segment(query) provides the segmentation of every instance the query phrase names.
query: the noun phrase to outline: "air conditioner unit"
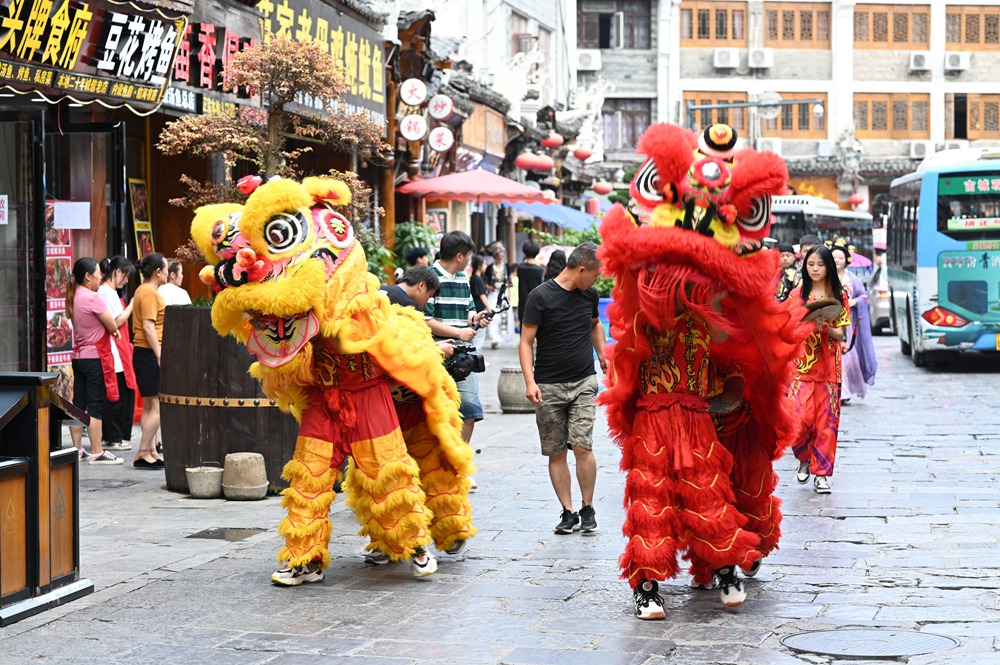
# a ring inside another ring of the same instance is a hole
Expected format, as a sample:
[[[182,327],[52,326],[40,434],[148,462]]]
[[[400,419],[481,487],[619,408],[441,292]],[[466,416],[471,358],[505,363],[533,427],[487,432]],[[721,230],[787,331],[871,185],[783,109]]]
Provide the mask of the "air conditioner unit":
[[[770,151],[781,157],[782,153],[782,139],[775,137],[759,138],[758,145],[758,150],[763,151]]]
[[[967,140],[949,140],[944,142],[944,150],[955,150],[968,149],[970,146],[970,142]]]
[[[719,47],[714,50],[713,66],[717,69],[724,69],[737,68],[740,62],[739,49],[731,47]]]
[[[947,52],[945,56],[945,70],[948,72],[960,72],[969,69],[971,65],[971,52]]]
[[[933,141],[925,140],[913,140],[910,144],[910,157],[914,159],[923,159],[932,155],[935,153],[935,145]]]
[[[578,49],[578,71],[600,71],[602,68],[601,50],[597,49]]]
[[[748,62],[749,67],[757,69],[768,68],[773,67],[774,59],[772,48],[749,48]]]
[[[931,71],[931,55],[929,51],[914,51],[916,52],[911,52],[909,60],[909,73]]]

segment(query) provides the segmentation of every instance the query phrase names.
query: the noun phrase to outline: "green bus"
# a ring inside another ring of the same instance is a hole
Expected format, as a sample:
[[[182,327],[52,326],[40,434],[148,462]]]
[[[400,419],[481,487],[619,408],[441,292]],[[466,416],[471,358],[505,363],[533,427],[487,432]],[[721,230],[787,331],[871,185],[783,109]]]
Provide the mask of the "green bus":
[[[933,355],[934,361],[946,361],[965,351],[1000,352],[1000,150],[979,148],[946,151],[926,158],[916,172],[892,181],[886,218],[888,280],[892,326],[899,338],[902,353],[910,356],[916,366],[924,366]]]

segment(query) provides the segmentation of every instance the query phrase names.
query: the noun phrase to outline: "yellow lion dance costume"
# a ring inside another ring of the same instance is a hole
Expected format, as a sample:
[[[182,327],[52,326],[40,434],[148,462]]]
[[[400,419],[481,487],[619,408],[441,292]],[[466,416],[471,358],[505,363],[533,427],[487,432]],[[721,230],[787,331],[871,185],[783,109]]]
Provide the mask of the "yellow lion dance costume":
[[[379,290],[379,281],[367,271],[366,257],[349,221],[334,209],[351,203],[351,191],[342,181],[311,176],[300,183],[279,178],[256,187],[245,204],[215,204],[197,209],[190,233],[210,264],[201,270],[202,279],[218,292],[212,308],[213,325],[221,335],[232,334],[257,357],[249,372],[262,383],[264,392],[301,422],[294,457],[282,470],[291,487],[283,491],[282,505],[289,511],[277,528],[286,541],[277,558],[285,565],[271,577],[274,583],[288,586],[321,581],[331,558],[328,549],[331,527],[328,514],[343,459],[350,457],[343,485],[361,528],[359,535],[370,537],[369,550],[378,549],[394,561],[412,559],[411,568],[418,578],[433,573],[438,565],[426,547],[433,541],[439,550],[456,554],[475,533],[468,494],[473,467],[471,450],[462,439],[457,390],[421,316],[415,310],[394,305]],[[395,405],[391,389],[405,387],[421,399]]]

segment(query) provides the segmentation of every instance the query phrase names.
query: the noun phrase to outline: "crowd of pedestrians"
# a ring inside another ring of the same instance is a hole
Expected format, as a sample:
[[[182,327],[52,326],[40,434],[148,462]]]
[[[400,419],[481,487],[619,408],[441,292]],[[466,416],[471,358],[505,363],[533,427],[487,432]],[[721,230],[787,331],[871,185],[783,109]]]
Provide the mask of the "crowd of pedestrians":
[[[99,263],[91,257],[80,258],[74,263],[72,283],[67,287],[66,310],[74,328],[74,346],[72,355],[73,387],[72,403],[90,417],[86,429],[90,445],[89,453],[83,446],[83,426],[69,428],[71,437],[82,461],[95,465],[121,465],[124,461],[109,451],[130,451],[137,391],[142,400],[141,440],[132,465],[140,469],[160,469],[164,467],[162,445],[158,443],[159,421],[159,381],[164,312],[167,305],[191,304],[190,296],[181,286],[184,266],[178,261],[167,262],[161,253],[149,253],[136,265],[124,256],[108,257]],[[137,272],[142,278],[131,299],[127,299],[130,282]]]

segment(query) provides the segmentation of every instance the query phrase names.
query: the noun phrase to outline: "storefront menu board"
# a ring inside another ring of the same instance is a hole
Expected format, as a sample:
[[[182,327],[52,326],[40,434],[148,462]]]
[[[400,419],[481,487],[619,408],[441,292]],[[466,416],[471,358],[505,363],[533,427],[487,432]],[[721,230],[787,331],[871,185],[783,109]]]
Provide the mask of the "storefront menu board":
[[[0,83],[16,91],[36,91],[52,102],[66,96],[80,103],[97,102],[110,107],[126,106],[137,112],[151,112],[161,101],[174,64],[178,44],[188,25],[185,17],[114,0],[10,0],[6,7],[0,7]]]

